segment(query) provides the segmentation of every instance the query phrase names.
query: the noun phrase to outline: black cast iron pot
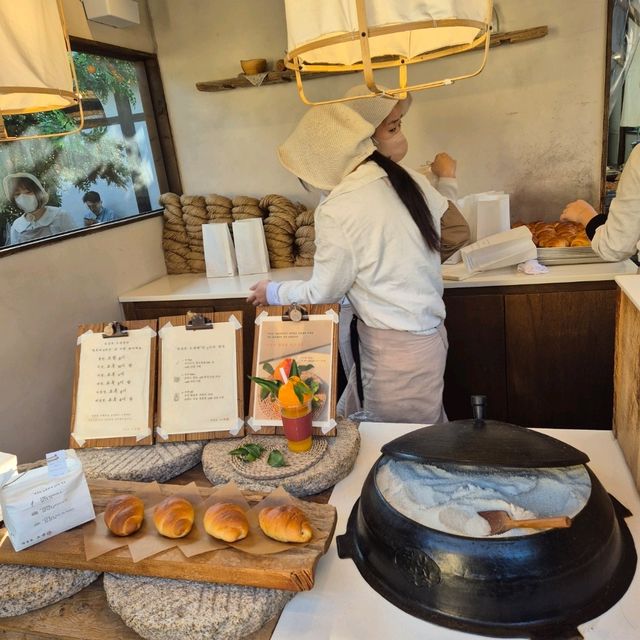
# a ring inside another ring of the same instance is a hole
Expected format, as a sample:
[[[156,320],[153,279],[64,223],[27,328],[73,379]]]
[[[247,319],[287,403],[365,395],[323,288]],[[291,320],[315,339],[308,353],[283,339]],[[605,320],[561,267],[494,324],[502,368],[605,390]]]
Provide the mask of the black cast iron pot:
[[[428,528],[402,515],[387,502],[376,485],[377,470],[390,458],[423,463],[522,468],[562,467],[587,464],[589,458],[582,452],[551,437],[510,424],[483,420],[462,420],[419,429],[386,444],[363,485],[361,496],[352,509],[345,534],[336,538],[339,557],[352,558],[366,582],[389,601],[414,616],[436,624],[471,633],[501,637],[560,638],[582,638],[576,626],[603,614],[626,592],[635,572],[637,558],[633,539],[623,519],[631,513],[606,491],[587,466],[592,491],[583,509],[574,517],[571,528],[547,530],[526,536],[477,538],[460,536]]]

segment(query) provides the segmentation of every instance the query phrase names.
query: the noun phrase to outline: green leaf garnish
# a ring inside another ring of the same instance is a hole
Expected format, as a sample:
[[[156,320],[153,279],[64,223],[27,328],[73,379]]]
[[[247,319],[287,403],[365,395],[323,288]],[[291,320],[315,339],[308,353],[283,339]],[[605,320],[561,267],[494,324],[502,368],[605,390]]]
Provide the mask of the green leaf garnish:
[[[315,366],[312,364],[309,364],[305,365],[298,365],[298,370],[301,372],[307,371],[313,368]]]
[[[265,387],[261,387],[260,396],[260,398],[261,400],[265,400],[270,394],[270,393],[269,389]]]
[[[295,359],[293,361],[292,359],[289,375],[291,377],[295,376],[299,377],[300,375],[299,368]]]
[[[280,467],[287,466],[284,456],[279,450],[275,449],[269,453],[267,462],[270,466],[275,467]]]
[[[274,374],[274,369],[272,365],[268,362],[265,362],[263,365],[263,370],[272,375]]]
[[[251,380],[257,384],[263,389],[267,389],[268,394],[272,396],[273,398],[277,398],[278,390],[282,384],[280,381],[272,380],[268,380],[261,378],[253,376],[248,376]]]
[[[252,462],[258,459],[261,455],[264,450],[263,446],[253,443],[249,443],[244,445],[229,452],[229,454],[235,456],[240,457],[240,459],[246,462]]]

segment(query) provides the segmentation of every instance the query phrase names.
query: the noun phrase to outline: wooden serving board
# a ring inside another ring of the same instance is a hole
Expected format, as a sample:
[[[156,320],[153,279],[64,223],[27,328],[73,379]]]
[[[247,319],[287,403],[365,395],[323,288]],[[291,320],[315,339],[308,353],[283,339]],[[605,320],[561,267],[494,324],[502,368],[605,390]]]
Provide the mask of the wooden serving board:
[[[78,527],[19,552],[14,552],[7,535],[0,547],[0,563],[56,568],[68,568],[204,582],[233,584],[296,591],[310,590],[313,586],[316,565],[320,557],[327,551],[335,530],[337,516],[334,506],[292,499],[307,515],[317,535],[310,543],[275,554],[260,556],[252,555],[230,548],[209,552],[189,558],[185,557],[178,547],[174,547],[134,564],[127,547],[116,549],[88,561],[84,558],[83,527]],[[101,513],[110,499],[119,494],[140,492],[146,483],[106,480],[87,480],[96,512]],[[265,494],[243,492],[251,505],[261,500]],[[203,498],[211,494],[215,488],[197,487]],[[167,485],[159,485],[161,492],[168,494]],[[3,528],[0,532],[0,541],[6,532]]]

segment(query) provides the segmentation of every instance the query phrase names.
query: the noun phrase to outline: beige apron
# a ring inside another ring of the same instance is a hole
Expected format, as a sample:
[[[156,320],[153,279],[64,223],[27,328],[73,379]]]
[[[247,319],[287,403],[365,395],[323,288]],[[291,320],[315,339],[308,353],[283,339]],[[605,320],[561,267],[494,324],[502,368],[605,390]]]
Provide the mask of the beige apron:
[[[338,414],[348,416],[365,409],[361,419],[389,422],[424,423],[442,422],[447,420],[442,401],[446,360],[448,345],[446,330],[442,324],[431,335],[417,335],[401,331],[374,329],[358,321],[362,381],[364,394],[364,407],[360,406],[356,386],[355,365],[350,369],[347,387],[338,404]]]

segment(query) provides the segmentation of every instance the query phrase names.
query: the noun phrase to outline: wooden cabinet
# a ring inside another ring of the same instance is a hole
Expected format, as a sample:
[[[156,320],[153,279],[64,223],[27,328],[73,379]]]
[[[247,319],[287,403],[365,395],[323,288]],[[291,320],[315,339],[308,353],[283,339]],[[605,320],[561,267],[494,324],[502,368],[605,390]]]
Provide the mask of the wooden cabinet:
[[[614,405],[613,428],[636,485],[640,491],[640,311],[625,293],[619,291],[616,326],[614,382]]]
[[[445,378],[445,408],[450,419],[468,418],[470,414],[469,396],[479,392],[488,396],[488,417],[530,427],[550,427],[608,429],[612,426],[615,311],[615,283],[611,281],[446,290],[447,326],[450,347]]]

